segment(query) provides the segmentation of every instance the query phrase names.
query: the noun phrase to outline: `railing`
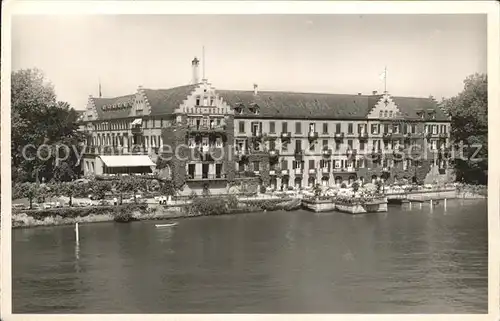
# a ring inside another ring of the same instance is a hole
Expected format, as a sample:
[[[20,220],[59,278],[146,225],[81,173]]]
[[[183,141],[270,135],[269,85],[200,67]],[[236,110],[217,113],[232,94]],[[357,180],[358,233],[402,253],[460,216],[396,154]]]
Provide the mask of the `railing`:
[[[225,131],[226,127],[225,125],[218,125],[208,126],[198,125],[200,126],[194,125],[189,125],[187,129],[191,132],[212,132],[210,131],[219,132]]]
[[[322,152],[323,156],[331,156],[332,154],[332,149],[323,149]]]
[[[289,170],[287,169],[282,169],[281,172],[282,175],[289,175]]]
[[[329,174],[330,172],[330,168],[326,167],[325,167],[321,169],[321,172],[324,174]]]
[[[316,174],[316,169],[309,169],[309,174]]]
[[[358,137],[360,137],[358,138],[364,140],[368,139],[369,136],[367,132],[360,132]]]
[[[221,173],[217,174],[213,174],[205,173],[203,174],[188,174],[186,179],[189,181],[200,180],[222,180],[226,178],[226,174]]]
[[[383,134],[383,139],[386,140],[388,140],[392,138],[392,133],[390,132],[386,133]]]
[[[295,150],[294,152],[294,156],[297,158],[302,158],[304,153],[303,150]]]
[[[274,176],[276,175],[276,170],[272,169],[270,170],[269,171],[269,175]]]
[[[269,153],[270,157],[278,157],[279,155],[279,154],[278,150],[274,149],[270,149],[272,150],[269,150]]]
[[[298,168],[294,169],[295,176],[296,175],[302,175],[302,171],[304,171],[300,168]]]
[[[282,132],[281,135],[282,140],[285,139],[287,140],[291,138],[291,133],[289,132]]]
[[[439,138],[444,139],[448,138],[448,134],[446,133],[440,133],[439,136]]]
[[[318,132],[314,131],[309,131],[308,136],[310,140],[313,140],[318,138]]]
[[[131,131],[131,133],[142,133],[143,131],[143,130],[142,126],[132,126]]]
[[[341,133],[335,133],[334,135],[334,139],[339,140],[344,139],[344,135],[345,136],[343,132],[339,132]]]

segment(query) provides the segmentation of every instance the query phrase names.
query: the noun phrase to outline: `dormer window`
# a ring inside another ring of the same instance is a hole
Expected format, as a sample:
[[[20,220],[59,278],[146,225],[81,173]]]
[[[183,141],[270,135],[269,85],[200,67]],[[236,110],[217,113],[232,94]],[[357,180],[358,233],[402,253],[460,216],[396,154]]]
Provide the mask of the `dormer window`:
[[[259,106],[256,104],[254,103],[250,105],[249,110],[252,113],[256,115],[260,114],[259,113]]]

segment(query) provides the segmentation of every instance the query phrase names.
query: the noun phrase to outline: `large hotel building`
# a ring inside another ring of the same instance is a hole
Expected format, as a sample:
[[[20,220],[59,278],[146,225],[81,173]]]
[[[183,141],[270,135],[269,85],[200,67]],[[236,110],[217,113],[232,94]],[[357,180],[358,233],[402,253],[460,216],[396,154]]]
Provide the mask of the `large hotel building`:
[[[381,177],[389,181],[403,177],[420,183],[448,179],[449,118],[433,99],[393,96],[387,92],[366,94],[331,94],[261,91],[255,84],[253,90],[243,91],[217,89],[205,79],[198,79],[199,59],[192,60],[193,78],[191,84],[168,89],[148,89],[139,87],[136,93],[114,98],[89,97],[82,124],[87,136],[87,148],[82,163],[84,176],[111,177],[119,175],[145,175],[157,173],[173,180],[183,193],[199,192],[203,188],[209,188],[212,193],[226,193],[233,186],[250,179],[277,190],[310,186],[318,183],[323,185],[348,184],[358,179],[368,181]]]

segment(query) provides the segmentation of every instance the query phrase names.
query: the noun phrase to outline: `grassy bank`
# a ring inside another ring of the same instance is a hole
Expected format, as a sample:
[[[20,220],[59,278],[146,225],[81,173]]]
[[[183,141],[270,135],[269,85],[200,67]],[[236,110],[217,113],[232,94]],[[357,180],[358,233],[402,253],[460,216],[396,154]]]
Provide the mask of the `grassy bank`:
[[[225,215],[242,213],[257,212],[287,209],[289,199],[261,200],[256,200],[241,202],[234,196],[224,196],[226,197],[208,198],[196,198],[187,206],[175,209],[157,205],[150,207],[145,204],[131,204],[116,206],[94,206],[82,208],[64,208],[41,210],[33,210],[15,211],[12,215],[12,228],[20,228],[43,226],[70,225],[77,223],[112,222],[127,222],[145,220],[159,220],[218,215]]]

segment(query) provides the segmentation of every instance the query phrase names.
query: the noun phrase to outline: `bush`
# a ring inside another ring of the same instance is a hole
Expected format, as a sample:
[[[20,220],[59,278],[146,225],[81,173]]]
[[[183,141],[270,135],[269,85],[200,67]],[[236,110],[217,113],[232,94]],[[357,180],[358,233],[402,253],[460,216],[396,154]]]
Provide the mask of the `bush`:
[[[222,198],[197,198],[193,199],[192,203],[187,208],[189,214],[194,215],[217,215],[226,214],[229,212],[228,201]]]
[[[89,215],[94,215],[107,214],[121,212],[127,212],[131,213],[134,211],[146,211],[147,207],[147,204],[128,204],[124,205],[113,206],[83,207],[76,207],[60,208],[40,210],[25,210],[21,211],[28,216],[32,217],[37,220],[43,220],[47,217],[51,217],[60,216],[64,218],[68,218],[85,217]]]
[[[260,188],[260,193],[262,194],[266,193],[266,187],[263,185],[261,185]]]
[[[341,188],[347,188],[347,185],[344,183],[342,183],[341,186]]]

